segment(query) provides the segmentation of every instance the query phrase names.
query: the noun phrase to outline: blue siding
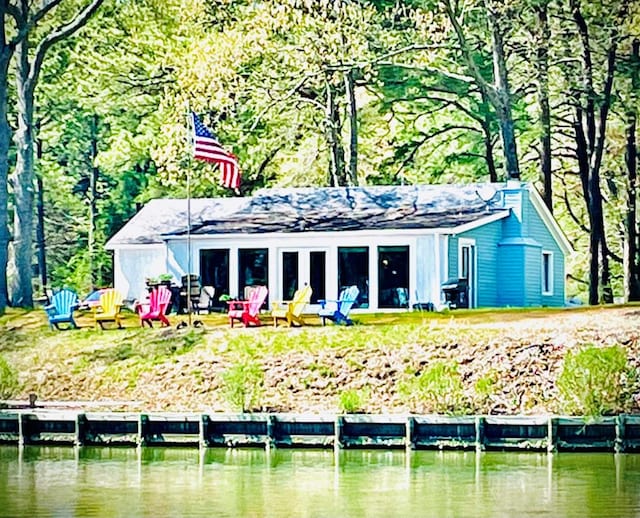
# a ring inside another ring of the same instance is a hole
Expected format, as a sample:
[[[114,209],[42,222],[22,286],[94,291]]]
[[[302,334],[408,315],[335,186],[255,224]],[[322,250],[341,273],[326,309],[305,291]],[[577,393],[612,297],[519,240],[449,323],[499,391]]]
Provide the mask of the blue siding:
[[[523,236],[522,235],[523,230],[522,225],[523,218],[526,218],[526,214],[524,214],[523,209],[522,198],[526,195],[520,187],[516,189],[506,189],[503,194],[504,198],[504,207],[512,209],[511,216],[503,221],[503,237],[506,238]]]
[[[565,298],[565,273],[564,254],[529,198],[529,192],[525,189],[508,189],[505,193],[504,203],[513,210],[509,217],[460,234],[456,236],[450,236],[448,248],[448,277],[458,277],[458,246],[460,238],[475,239],[477,268],[476,275],[476,299],[478,307],[505,306],[523,307],[532,306],[563,306]],[[551,252],[553,259],[553,292],[549,295],[543,294],[543,252]]]
[[[499,272],[497,282],[500,287],[498,291],[498,306],[511,306],[520,307],[525,305],[524,292],[525,294],[524,278],[523,274],[525,261],[524,247],[518,245],[500,244],[498,258]]]
[[[524,276],[525,296],[523,306],[542,306],[541,298],[542,286],[542,246],[528,246],[524,248],[525,261],[523,270]]]
[[[447,278],[453,278],[458,276],[458,236],[451,235],[449,239],[448,244],[448,273]]]
[[[501,237],[503,230],[503,220],[498,220],[483,226],[460,234],[459,237],[464,238],[474,239],[476,243],[476,260],[477,264],[476,279],[476,295],[477,307],[494,307],[498,304],[497,295],[497,289],[498,243]],[[456,255],[455,272],[457,272],[457,239],[456,242]]]
[[[565,266],[564,255],[561,249],[549,231],[531,202],[527,197],[525,204],[525,208],[527,215],[527,231],[529,236],[540,244],[542,248],[540,254],[537,265],[532,261],[530,270],[531,274],[536,268],[540,273],[540,284],[538,288],[540,294],[542,290],[542,251],[547,251],[553,254],[553,295],[540,295],[540,305],[547,306],[562,306],[565,302]]]

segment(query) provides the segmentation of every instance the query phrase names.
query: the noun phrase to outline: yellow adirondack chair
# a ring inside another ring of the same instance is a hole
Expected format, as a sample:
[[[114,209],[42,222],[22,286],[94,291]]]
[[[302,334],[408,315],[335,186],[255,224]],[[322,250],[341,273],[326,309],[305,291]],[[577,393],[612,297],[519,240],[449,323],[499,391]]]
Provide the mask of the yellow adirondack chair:
[[[272,310],[271,315],[273,319],[274,327],[276,327],[279,319],[286,320],[290,327],[295,323],[302,325],[306,324],[305,323],[302,317],[302,313],[307,305],[310,301],[312,290],[311,286],[304,286],[304,287],[296,291],[291,301],[277,301],[272,303]]]
[[[119,328],[123,328],[121,321],[120,311],[123,301],[122,293],[114,289],[107,289],[100,295],[100,305],[94,308],[94,319],[96,328],[99,325],[101,329],[104,329],[104,322],[115,322]]]

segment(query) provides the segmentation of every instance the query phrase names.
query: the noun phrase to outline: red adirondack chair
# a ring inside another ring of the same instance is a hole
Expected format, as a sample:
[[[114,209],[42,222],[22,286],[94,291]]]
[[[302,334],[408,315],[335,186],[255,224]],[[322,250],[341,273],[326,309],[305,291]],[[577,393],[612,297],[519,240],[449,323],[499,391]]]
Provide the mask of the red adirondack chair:
[[[258,316],[261,307],[263,304],[268,292],[267,286],[256,286],[250,295],[248,300],[244,301],[231,300],[227,302],[229,306],[228,316],[231,328],[236,320],[241,321],[246,328],[252,323],[259,327],[261,324]]]
[[[169,326],[171,325],[165,314],[171,300],[171,291],[164,286],[159,286],[152,290],[149,296],[148,303],[139,304],[136,309],[139,313],[140,323],[142,328],[146,322],[150,327],[153,327],[152,321],[160,321],[162,325]]]

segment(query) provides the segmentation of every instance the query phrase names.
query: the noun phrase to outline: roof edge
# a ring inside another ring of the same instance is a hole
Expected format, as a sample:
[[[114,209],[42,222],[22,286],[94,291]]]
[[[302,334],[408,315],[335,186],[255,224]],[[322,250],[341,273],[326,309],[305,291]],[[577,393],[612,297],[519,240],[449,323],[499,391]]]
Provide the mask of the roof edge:
[[[573,253],[575,251],[561,228],[544,202],[541,196],[533,184],[529,183],[527,186],[527,190],[530,194],[530,199],[534,207],[540,215],[542,220],[558,244],[563,250],[566,255]]]
[[[508,217],[510,213],[510,209],[500,209],[500,210],[471,222],[456,226],[450,229],[453,233],[458,234],[469,231],[474,229],[485,225],[502,219]]]

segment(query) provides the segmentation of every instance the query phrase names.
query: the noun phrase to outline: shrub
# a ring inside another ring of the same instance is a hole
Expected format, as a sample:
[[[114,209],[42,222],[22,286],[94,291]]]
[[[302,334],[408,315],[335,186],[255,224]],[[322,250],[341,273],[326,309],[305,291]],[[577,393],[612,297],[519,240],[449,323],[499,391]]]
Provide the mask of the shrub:
[[[257,407],[263,390],[264,380],[264,373],[260,365],[254,359],[244,359],[235,363],[222,374],[223,388],[223,394],[228,404],[234,409],[243,412],[247,412],[252,410]]]
[[[575,351],[569,351],[566,355],[561,373],[558,378],[557,385],[559,391],[560,411],[572,415],[583,415],[593,417],[616,413],[625,411],[631,404],[633,390],[638,380],[638,374],[629,364],[625,350],[619,346],[601,348],[591,345]]]
[[[429,410],[438,413],[456,414],[465,412],[468,407],[464,393],[462,379],[459,373],[457,364],[453,362],[436,361],[419,375],[406,379],[400,384],[399,391],[400,395],[412,406],[423,405]]]
[[[369,391],[365,389],[344,389],[339,395],[339,408],[344,413],[356,413],[363,412],[369,400]]]
[[[180,351],[182,354],[188,352],[194,347],[203,341],[202,333],[198,333],[192,329],[187,332],[182,338],[183,343],[182,344],[182,348]]]
[[[18,376],[14,369],[9,364],[4,357],[0,356],[0,399],[8,399],[16,395],[20,388],[18,380]]]
[[[489,372],[477,379],[474,386],[476,403],[479,407],[485,405],[490,402],[491,397],[497,392],[498,379],[498,373],[493,368]]]

